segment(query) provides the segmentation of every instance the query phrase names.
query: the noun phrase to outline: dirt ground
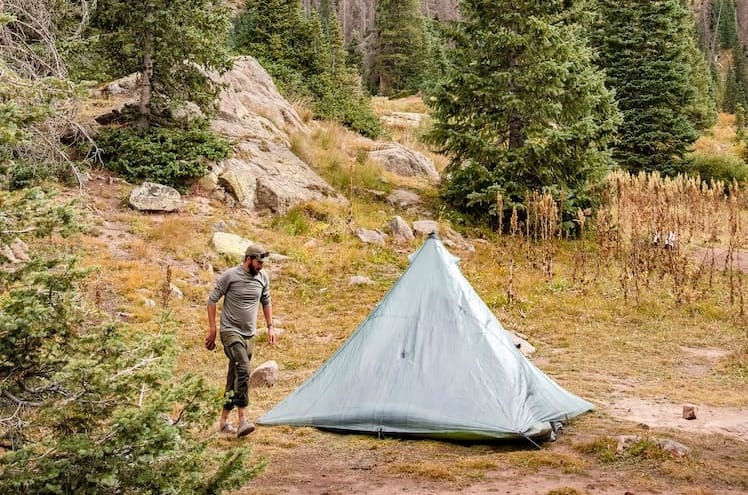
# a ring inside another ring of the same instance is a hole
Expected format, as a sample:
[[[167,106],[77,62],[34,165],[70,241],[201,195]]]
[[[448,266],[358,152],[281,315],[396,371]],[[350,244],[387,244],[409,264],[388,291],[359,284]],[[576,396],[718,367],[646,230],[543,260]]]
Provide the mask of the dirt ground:
[[[608,468],[595,463],[585,463],[583,469],[563,464],[563,459],[580,459],[573,446],[608,435],[614,437],[622,431],[667,437],[672,431],[698,442],[699,435],[712,435],[726,439],[723,450],[715,455],[724,457],[729,469],[736,464],[748,467],[748,397],[744,408],[721,408],[697,404],[697,419],[688,421],[682,418],[682,404],[663,400],[645,400],[632,395],[630,388],[623,384],[607,397],[598,399],[592,420],[584,417],[565,428],[557,441],[543,443],[540,450],[548,453],[548,462],[537,465],[522,464],[523,454],[537,452],[537,448],[527,443],[472,446],[420,440],[378,440],[357,435],[343,435],[306,428],[287,428],[280,430],[261,426],[247,439],[221,439],[228,449],[235,442],[252,442],[256,458],[267,460],[267,465],[261,475],[236,493],[243,495],[308,495],[368,494],[372,495],[409,494],[471,494],[560,495],[564,494],[635,495],[653,494],[720,495],[748,493],[744,488],[727,486],[723,483],[716,487],[690,486],[686,480],[673,487],[671,479],[654,473],[632,475],[632,469]],[[118,183],[96,176],[88,188],[97,201],[90,206],[94,214],[102,218],[99,228],[102,240],[115,258],[127,257],[127,246],[133,237],[126,226],[107,212],[117,210],[122,200],[117,190]],[[727,352],[722,349],[684,349],[685,353],[695,355],[689,373],[704,373]],[[748,262],[748,254],[741,253],[740,263]],[[265,411],[251,411],[257,417]],[[200,211],[201,205],[197,202],[193,207]]]
[[[460,494],[504,494],[527,495],[566,494],[632,495],[659,494],[725,495],[748,492],[739,487],[702,488],[683,485],[673,486],[653,473],[649,476],[630,476],[630,470],[609,470],[588,463],[581,472],[557,466],[534,467],[499,464],[489,468],[472,479],[458,476],[452,479],[446,474],[457,459],[464,459],[475,446],[455,445],[433,441],[429,446],[419,446],[419,440],[398,440],[396,446],[360,448],[354,436],[314,431],[314,441],[299,444],[273,455],[264,472],[239,493],[255,495],[283,494],[296,495],[316,494],[321,495],[356,494],[386,495],[399,493],[443,495]],[[613,421],[623,423],[645,434],[667,437],[668,429],[677,429],[697,439],[700,434],[721,434],[729,442],[721,453],[728,459],[738,457],[748,460],[748,409],[700,407],[696,420],[683,420],[680,404],[645,401],[630,397],[617,401],[600,413],[613,416]],[[570,445],[607,432],[586,430],[584,422],[567,427],[555,443],[545,443],[540,447],[556,456],[574,455]],[[482,458],[501,457],[510,452],[532,451],[535,447],[519,444],[480,447],[477,455]],[[427,455],[435,465],[416,473],[401,472],[402,463],[422,461]],[[263,452],[264,428],[248,440],[257,442],[257,452]]]

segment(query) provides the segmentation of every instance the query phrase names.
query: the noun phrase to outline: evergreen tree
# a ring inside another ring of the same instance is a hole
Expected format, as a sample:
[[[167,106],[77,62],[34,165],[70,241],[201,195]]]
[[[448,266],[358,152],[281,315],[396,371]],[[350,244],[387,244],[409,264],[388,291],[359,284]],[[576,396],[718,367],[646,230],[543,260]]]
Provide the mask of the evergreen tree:
[[[256,58],[277,78],[282,86],[298,87],[299,82],[292,84],[293,74],[286,73],[288,69],[299,74],[302,78],[307,75],[322,72],[324,63],[320,63],[318,40],[322,40],[321,24],[305,17],[300,0],[261,0],[259,1],[246,1],[244,9],[238,18],[234,31],[233,42],[235,49],[241,53],[251,55]]]
[[[223,71],[231,65],[226,46],[226,39],[230,29],[229,11],[221,0],[151,0],[136,2],[125,0],[99,0],[91,23],[98,32],[104,49],[112,63],[110,68],[113,76],[121,76],[136,72],[141,73],[141,81],[137,123],[141,129],[147,129],[155,117],[164,111],[167,106],[189,100],[207,110],[211,108],[219,89],[204,72],[205,69]]]
[[[612,95],[605,87],[602,73],[595,69],[583,36],[586,3],[557,0],[542,2],[533,1],[499,2],[480,0],[466,0],[461,6],[462,19],[449,33],[450,45],[447,75],[428,100],[434,121],[429,139],[451,157],[442,189],[443,198],[459,210],[477,219],[488,220],[517,207],[522,211],[525,195],[530,191],[544,190],[567,197],[566,206],[576,212],[576,206],[587,206],[586,187],[606,171],[611,162],[606,149],[620,119]],[[503,196],[504,212],[496,212],[498,194]]]
[[[375,40],[373,48],[372,63],[367,79],[378,94],[388,96],[404,93],[415,93],[419,88],[425,66],[426,35],[423,17],[420,12],[420,0],[378,0],[376,7],[374,27]]]
[[[737,104],[741,104],[745,107],[748,106],[748,61],[742,47],[739,44],[732,48],[732,57],[731,64],[726,75],[725,88],[722,105],[723,110],[734,114]]]
[[[136,332],[107,322],[77,289],[88,273],[77,268],[74,258],[60,239],[76,231],[79,224],[74,206],[53,201],[39,190],[31,189],[13,193],[0,192],[0,214],[5,228],[0,231],[0,245],[10,244],[17,235],[29,246],[29,259],[8,263],[7,253],[0,254],[0,263],[14,268],[0,270],[0,441],[4,451],[0,457],[0,493],[29,494],[79,493],[84,494],[157,493],[188,494],[215,494],[240,487],[257,474],[261,466],[247,466],[248,447],[235,446],[221,455],[209,450],[205,430],[211,422],[206,412],[215,410],[218,395],[208,389],[203,380],[191,375],[172,380],[177,349],[165,317],[158,331]]]
[[[745,136],[746,116],[746,112],[745,108],[742,104],[738,103],[735,110],[735,116],[736,140],[742,140]]]
[[[689,50],[692,18],[680,0],[599,0],[599,17],[592,36],[600,53],[599,64],[606,70],[608,86],[615,90],[619,107],[623,114],[623,122],[619,129],[619,136],[613,156],[623,168],[633,172],[654,170],[670,175],[684,171],[686,167],[685,155],[698,135],[689,116],[695,102],[696,94],[692,82],[691,54]]]
[[[425,21],[426,28],[425,32],[426,36],[426,62],[421,85],[421,91],[426,95],[431,94],[435,85],[443,78],[447,71],[448,61],[446,43],[441,23],[435,19]]]
[[[716,34],[719,46],[723,49],[731,49],[738,43],[737,28],[737,14],[735,0],[712,0],[710,3],[710,15],[712,32]]]
[[[286,96],[309,100],[316,115],[337,121],[367,136],[376,137],[381,130],[379,122],[371,107],[368,96],[362,91],[360,75],[356,69],[348,66],[340,24],[333,9],[326,24],[318,12],[313,11],[308,18],[304,15],[300,0],[263,0],[258,2],[248,1],[236,24],[234,35],[234,47],[237,52],[255,56],[272,76]]]
[[[347,46],[347,57],[346,62],[350,67],[355,68],[357,71],[362,72],[364,56],[363,41],[360,34],[356,29],[351,33],[351,38]]]
[[[691,85],[695,91],[695,97],[691,105],[685,109],[689,119],[696,129],[705,130],[717,123],[717,99],[714,81],[711,75],[706,52],[700,46],[696,23],[688,22],[689,34],[686,39],[688,43],[689,63],[691,70]],[[681,0],[685,9],[688,10],[688,0]]]

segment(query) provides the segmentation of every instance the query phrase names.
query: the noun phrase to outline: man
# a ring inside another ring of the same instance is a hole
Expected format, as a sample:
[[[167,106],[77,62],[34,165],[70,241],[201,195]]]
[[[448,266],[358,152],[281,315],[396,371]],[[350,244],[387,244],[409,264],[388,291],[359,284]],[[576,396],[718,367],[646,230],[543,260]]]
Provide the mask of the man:
[[[220,431],[243,437],[253,432],[256,426],[245,418],[245,409],[248,405],[250,361],[252,356],[253,337],[255,337],[258,307],[261,303],[268,331],[268,337],[271,345],[275,344],[275,338],[268,275],[262,271],[263,261],[269,254],[262,245],[254,244],[247,248],[242,264],[229,269],[219,277],[213,290],[209,296],[207,305],[209,329],[204,346],[209,350],[215,349],[216,327],[215,319],[217,303],[223,296],[224,300],[220,321],[220,336],[224,351],[229,360],[226,387],[226,400],[222,409],[219,426]],[[228,421],[229,412],[237,407],[238,422],[236,427]]]

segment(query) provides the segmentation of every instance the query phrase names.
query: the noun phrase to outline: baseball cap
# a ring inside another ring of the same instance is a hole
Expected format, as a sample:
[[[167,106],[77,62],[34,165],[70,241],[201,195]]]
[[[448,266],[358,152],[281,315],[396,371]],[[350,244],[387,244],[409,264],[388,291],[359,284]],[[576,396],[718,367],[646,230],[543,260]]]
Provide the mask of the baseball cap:
[[[258,244],[253,244],[246,248],[245,255],[259,259],[266,258],[270,253],[262,246]]]

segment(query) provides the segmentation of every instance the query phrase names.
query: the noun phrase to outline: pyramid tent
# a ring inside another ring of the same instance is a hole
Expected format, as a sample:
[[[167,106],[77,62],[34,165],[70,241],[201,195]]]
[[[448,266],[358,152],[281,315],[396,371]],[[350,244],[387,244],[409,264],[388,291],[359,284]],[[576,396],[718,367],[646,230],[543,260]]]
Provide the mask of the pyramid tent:
[[[549,434],[552,422],[563,421],[592,409],[592,404],[566,391],[527,360],[512,342],[511,338],[459,270],[457,258],[448,253],[440,240],[433,233],[411,258],[411,265],[367,318],[327,362],[284,400],[260,418],[259,423],[265,425],[294,425],[355,432],[368,432],[388,436],[417,436],[463,440],[542,436]]]

